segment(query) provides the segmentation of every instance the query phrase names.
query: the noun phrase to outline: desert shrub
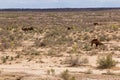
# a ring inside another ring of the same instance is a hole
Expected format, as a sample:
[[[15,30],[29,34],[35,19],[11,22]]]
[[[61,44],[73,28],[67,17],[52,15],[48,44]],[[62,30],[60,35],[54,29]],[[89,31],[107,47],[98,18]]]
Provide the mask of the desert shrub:
[[[75,41],[74,44],[72,46],[72,53],[77,53],[78,49],[78,45]]]
[[[62,72],[60,76],[62,76],[60,77],[64,79],[62,80],[69,80],[70,77],[69,72],[68,70],[64,70],[66,71]]]
[[[69,79],[71,80],[76,80],[74,76]]]
[[[103,36],[100,36],[100,41],[105,41],[106,40],[106,36],[105,35],[101,35]]]
[[[45,38],[56,38],[61,35],[60,31],[57,29],[51,29],[47,31],[45,35]]]
[[[46,55],[49,56],[54,57],[52,56],[56,57],[60,57],[64,55],[61,54],[62,49],[60,48],[55,48],[53,47],[47,51]]]
[[[88,51],[89,51],[93,48],[88,44],[86,44],[83,46],[83,50]]]
[[[55,45],[56,44],[62,45],[63,43],[63,45],[66,44],[70,44],[71,43],[73,39],[70,37],[65,35],[61,35],[57,38],[56,39]]]
[[[7,28],[5,29],[9,31],[14,30],[18,28],[18,26],[14,24],[13,24],[9,26],[4,27]]]
[[[101,58],[98,58],[98,61],[97,61],[99,65],[98,64],[98,68],[101,68],[102,69],[114,67],[117,63],[114,59],[113,61],[112,55],[110,54],[106,56]]]
[[[71,65],[69,66],[79,66],[84,65],[88,63],[88,61],[87,57],[85,57],[78,55],[74,55],[76,56],[70,56],[70,58],[65,61],[67,62]]]
[[[107,36],[105,33],[101,33],[100,35],[99,33],[99,40],[102,41],[110,41],[111,40],[108,34]]]
[[[116,51],[120,51],[120,47],[118,46],[113,46],[113,49]]]
[[[32,53],[29,54],[33,55],[37,55],[35,56],[40,55],[39,51],[34,51],[36,50],[30,52]]]
[[[51,70],[52,75],[55,75],[55,71],[56,70],[52,69]]]
[[[53,50],[49,50],[47,55],[50,56],[52,56],[57,55],[53,52],[51,51]]]
[[[16,58],[20,58],[20,54],[18,54],[14,57]]]
[[[116,31],[120,28],[116,25],[112,25],[111,29],[115,31]]]
[[[49,69],[51,70],[47,70],[47,74],[49,75],[52,74],[50,75],[55,75],[55,70],[53,69]]]
[[[22,50],[22,54],[25,55],[29,55],[32,56],[30,55],[36,56],[40,55],[40,52],[35,49],[31,48],[26,48]]]
[[[6,30],[2,30],[0,33],[0,37],[2,37],[0,41],[1,41],[1,44],[0,45],[1,49],[4,49],[2,50],[12,48],[13,49],[17,47],[18,46],[20,46],[20,42],[19,41],[21,40],[18,35],[20,35],[15,33],[14,34],[9,31]],[[18,40],[18,38],[19,38],[19,39]]]
[[[51,70],[47,70],[47,74],[49,75],[52,74],[50,75],[55,75],[55,70],[53,69],[49,69]]]
[[[34,55],[35,56],[40,55],[40,52],[35,49],[31,48],[27,48],[29,49],[25,51],[29,54],[27,55]]]
[[[106,73],[102,73],[105,75],[115,75],[115,73],[114,73],[109,70],[108,69]]]
[[[11,61],[15,60],[14,59],[12,56],[8,59]]]
[[[2,56],[1,59],[2,63],[6,63],[8,61],[13,61],[14,59],[14,57],[10,56]]]
[[[93,73],[91,69],[89,69],[84,73],[87,74],[92,74]]]
[[[112,35],[114,40],[118,40],[117,39],[119,40],[119,36],[115,34]]]
[[[46,43],[41,41],[42,40],[35,40],[34,45],[36,47],[45,47],[46,45]]]
[[[104,44],[105,45],[100,45],[98,48],[98,50],[108,50],[108,47]]]
[[[62,75],[60,75],[63,80],[76,80],[75,77],[70,75],[68,70],[65,70],[65,71],[60,74]]]
[[[92,56],[98,54],[98,51],[94,50],[93,50],[89,52],[88,51],[88,55]]]
[[[60,45],[67,44],[72,41],[72,38],[71,38],[65,35],[67,35],[67,31],[66,33],[65,30],[61,28],[57,28],[59,27],[53,29],[49,29],[48,32],[47,30],[44,36],[44,38],[43,42],[48,46],[54,46],[52,45],[56,46],[54,45]]]
[[[83,40],[89,40],[90,38],[91,37],[87,34],[86,33],[83,37]]]
[[[1,45],[0,46],[2,49],[6,49],[10,48],[10,42],[5,38],[4,37],[1,41]]]
[[[33,20],[34,18],[30,16],[31,17],[28,17],[29,20]]]
[[[10,56],[5,56],[6,59],[9,59]]]
[[[6,57],[2,56],[1,59],[2,63],[6,63],[7,61]]]
[[[47,70],[47,75],[50,75],[51,71],[49,70]]]

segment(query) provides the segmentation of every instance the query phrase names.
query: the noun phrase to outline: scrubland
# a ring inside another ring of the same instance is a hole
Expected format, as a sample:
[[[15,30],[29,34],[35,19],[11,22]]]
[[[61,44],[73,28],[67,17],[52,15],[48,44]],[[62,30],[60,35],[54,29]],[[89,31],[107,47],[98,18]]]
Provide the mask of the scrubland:
[[[56,80],[120,80],[120,24],[120,10],[116,10],[112,9],[114,10],[109,10],[87,11],[74,11],[66,12],[68,11],[62,12],[35,12],[27,11],[19,12],[21,11],[16,12],[12,11],[13,12],[7,12],[1,11],[0,14],[0,80]],[[91,40],[96,38],[98,39],[105,45],[98,46],[98,48],[95,47],[95,45],[91,46]],[[23,27],[26,28],[32,27],[34,29],[25,31],[22,30]]]

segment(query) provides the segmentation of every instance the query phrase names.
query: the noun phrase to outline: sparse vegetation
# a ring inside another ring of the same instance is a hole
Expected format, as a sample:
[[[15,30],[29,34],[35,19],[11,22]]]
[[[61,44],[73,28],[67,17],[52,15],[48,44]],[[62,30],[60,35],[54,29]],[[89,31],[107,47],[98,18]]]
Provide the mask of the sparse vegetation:
[[[80,55],[76,55],[74,56],[70,56],[69,60],[68,58],[67,61],[64,62],[68,62],[70,65],[71,66],[80,66],[84,65],[88,63],[88,61],[87,57],[85,57]]]
[[[61,12],[55,11],[51,12],[47,11],[39,12],[25,11],[27,12],[21,11],[13,12],[7,11],[9,12],[4,12],[0,11],[0,53],[1,57],[0,62],[0,67],[1,67],[6,71],[12,70],[13,66],[15,70],[19,69],[19,67],[25,69],[27,68],[27,70],[22,71],[26,73],[30,70],[29,74],[30,73],[35,74],[33,73],[38,74],[40,70],[42,76],[46,69],[51,69],[46,72],[48,77],[51,76],[56,78],[57,76],[56,74],[66,69],[67,67],[70,71],[64,71],[61,75],[62,80],[78,80],[77,75],[82,76],[84,76],[80,74],[88,75],[86,76],[90,78],[89,75],[93,75],[98,73],[103,74],[106,69],[110,69],[112,71],[104,73],[109,75],[103,75],[105,76],[112,75],[110,74],[114,72],[114,67],[116,69],[115,74],[120,71],[119,70],[120,64],[115,61],[117,59],[119,63],[120,54],[119,56],[120,50],[120,27],[119,29],[120,21],[120,11],[118,10],[94,10],[92,11],[69,11],[71,12],[63,11],[59,11]],[[95,38],[99,40],[105,45],[102,46],[98,46],[96,49],[93,45],[92,47],[90,41]],[[114,52],[114,54],[110,55],[106,54],[112,52]],[[102,56],[104,57],[97,58],[97,56]],[[31,73],[33,72],[31,71],[38,71],[38,73],[36,72]],[[8,65],[7,70],[6,69],[6,65]],[[17,67],[16,64],[21,66]],[[45,78],[47,79],[42,79],[45,80],[50,78]],[[72,72],[74,76],[71,75]],[[16,74],[12,76],[15,77]],[[1,77],[4,74],[2,73]],[[13,78],[10,80],[14,80]],[[42,80],[41,77],[40,80]],[[51,79],[54,80],[54,78]],[[84,72],[82,73],[79,72]],[[22,78],[25,79],[27,78]],[[118,80],[120,79],[119,77]]]
[[[84,44],[83,49],[83,50],[88,51],[92,50],[92,47],[88,44]]]
[[[112,71],[111,72],[109,68],[106,73],[102,73],[105,75],[115,75]]]
[[[78,45],[75,41],[74,44],[72,46],[72,51],[71,52],[75,54],[78,54]]]
[[[6,63],[7,60],[6,57],[1,57],[1,59],[2,63]]]
[[[66,71],[62,72],[60,76],[62,77],[60,78],[63,78],[65,80],[69,80],[70,79],[70,75],[68,70],[64,70]]]
[[[20,54],[18,54],[14,57],[16,58],[20,58]]]
[[[52,75],[55,75],[55,71],[56,70],[52,69],[51,70]]]
[[[98,59],[98,65],[99,63],[98,68],[102,68],[102,69],[114,67],[117,63],[114,59],[113,61],[113,58],[111,54],[110,54],[106,56]]]
[[[53,69],[49,69],[51,70],[47,70],[47,74],[49,75],[53,75],[54,77],[55,73],[55,70]]]
[[[87,74],[92,74],[93,73],[91,69],[89,69],[84,73]]]
[[[76,80],[76,78],[74,76],[70,75],[69,70],[66,70],[62,72],[61,75],[60,75],[63,80]]]
[[[76,78],[74,76],[69,79],[71,80],[76,80]]]

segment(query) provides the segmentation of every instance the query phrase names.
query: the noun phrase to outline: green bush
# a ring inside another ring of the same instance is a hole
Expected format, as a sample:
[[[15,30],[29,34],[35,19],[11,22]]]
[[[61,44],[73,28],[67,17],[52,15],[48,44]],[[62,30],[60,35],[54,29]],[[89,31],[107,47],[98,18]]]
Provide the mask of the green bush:
[[[110,54],[106,56],[101,58],[98,58],[98,65],[99,63],[98,68],[100,68],[102,69],[114,67],[117,63],[114,59],[113,61],[112,55]]]

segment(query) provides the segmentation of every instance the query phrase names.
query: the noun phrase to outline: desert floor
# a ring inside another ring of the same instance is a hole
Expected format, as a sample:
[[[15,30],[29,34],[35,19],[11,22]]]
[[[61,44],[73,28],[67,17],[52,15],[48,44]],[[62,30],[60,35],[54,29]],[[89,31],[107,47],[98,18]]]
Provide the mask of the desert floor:
[[[74,11],[66,12],[68,11],[62,12],[57,11],[51,12],[45,12],[17,11],[19,12],[1,11],[0,14],[0,58],[0,80],[120,80],[120,24],[120,10],[118,9],[109,9],[111,10],[81,11]],[[109,68],[102,69],[98,68],[99,64],[98,63],[98,59],[102,58],[108,55],[112,55],[112,59],[118,63],[113,67]],[[96,48],[95,45],[91,46],[91,40],[95,38],[96,38],[105,45],[101,45]],[[67,76],[67,79],[62,76],[61,78],[61,75]],[[67,72],[68,73],[64,74],[66,70]],[[24,27],[27,30],[23,30]]]

